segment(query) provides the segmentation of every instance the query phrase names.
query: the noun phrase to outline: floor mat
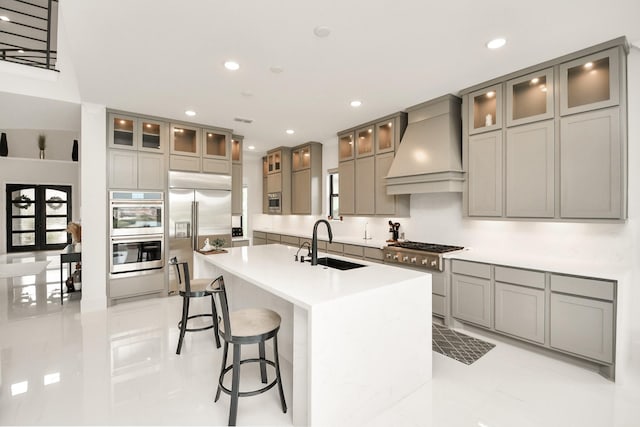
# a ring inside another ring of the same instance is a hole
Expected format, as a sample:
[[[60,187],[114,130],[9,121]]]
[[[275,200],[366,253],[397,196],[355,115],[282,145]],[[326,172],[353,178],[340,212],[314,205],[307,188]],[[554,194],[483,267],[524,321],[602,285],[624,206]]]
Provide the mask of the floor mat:
[[[432,350],[468,365],[472,364],[493,348],[495,345],[452,330],[442,325],[432,324]]]

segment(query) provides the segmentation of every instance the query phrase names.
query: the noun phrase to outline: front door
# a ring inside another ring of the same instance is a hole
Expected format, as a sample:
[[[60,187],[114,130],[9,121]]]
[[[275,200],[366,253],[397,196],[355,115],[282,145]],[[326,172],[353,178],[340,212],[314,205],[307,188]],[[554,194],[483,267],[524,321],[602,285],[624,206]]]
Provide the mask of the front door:
[[[7,252],[12,252],[61,249],[71,242],[70,236],[66,231],[67,225],[71,218],[72,207],[71,202],[71,186],[18,184],[6,184],[6,206]]]

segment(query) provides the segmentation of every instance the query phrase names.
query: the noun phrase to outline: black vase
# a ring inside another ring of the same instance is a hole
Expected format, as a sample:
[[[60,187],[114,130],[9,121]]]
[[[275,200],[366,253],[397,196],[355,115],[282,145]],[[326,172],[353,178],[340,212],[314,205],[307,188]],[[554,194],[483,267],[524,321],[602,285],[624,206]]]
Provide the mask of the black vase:
[[[0,137],[0,156],[5,157],[7,157],[8,153],[8,144],[7,140],[6,133],[3,132]]]
[[[76,162],[78,161],[78,141],[76,140],[75,139],[73,143],[72,154],[72,160]]]

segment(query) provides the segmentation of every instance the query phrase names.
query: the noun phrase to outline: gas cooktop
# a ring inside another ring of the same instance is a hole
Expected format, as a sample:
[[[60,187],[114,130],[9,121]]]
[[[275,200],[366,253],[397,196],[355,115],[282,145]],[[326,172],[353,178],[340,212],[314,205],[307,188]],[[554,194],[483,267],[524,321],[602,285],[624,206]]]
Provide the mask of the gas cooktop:
[[[388,246],[392,247],[408,249],[437,253],[444,253],[464,249],[464,247],[453,246],[419,242],[409,241],[405,241],[401,242],[390,243]]]
[[[401,264],[421,269],[436,271],[443,271],[444,267],[443,259],[441,254],[464,249],[464,247],[408,241],[394,242],[389,244],[383,249],[384,257],[384,262],[388,263]]]

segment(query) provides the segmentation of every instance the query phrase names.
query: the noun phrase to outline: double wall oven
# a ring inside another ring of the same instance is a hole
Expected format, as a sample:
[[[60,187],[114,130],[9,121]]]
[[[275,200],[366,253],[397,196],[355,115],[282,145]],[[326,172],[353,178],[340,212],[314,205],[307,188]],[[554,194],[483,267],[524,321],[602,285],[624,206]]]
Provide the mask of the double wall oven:
[[[110,196],[110,208],[111,214],[110,235],[111,239],[110,250],[110,273],[115,274],[137,272],[158,269],[164,267],[164,198],[162,192],[143,192],[111,191]]]

